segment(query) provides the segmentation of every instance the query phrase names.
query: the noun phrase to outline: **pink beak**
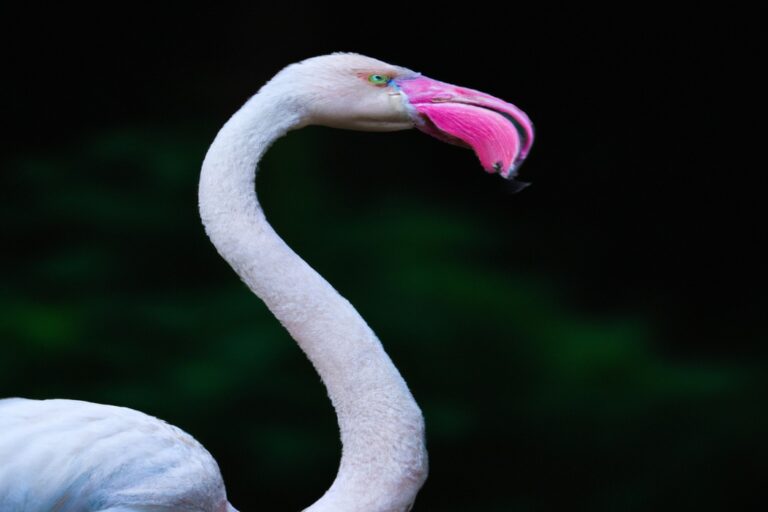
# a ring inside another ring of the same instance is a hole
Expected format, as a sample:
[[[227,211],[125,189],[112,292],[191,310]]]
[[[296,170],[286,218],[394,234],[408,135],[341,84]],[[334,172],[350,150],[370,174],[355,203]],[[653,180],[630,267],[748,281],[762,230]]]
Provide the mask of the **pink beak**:
[[[525,113],[515,106],[485,93],[437,81],[420,75],[395,79],[393,83],[407,99],[417,128],[443,141],[474,149],[485,171],[498,174],[512,181],[531,148],[534,138],[533,124]],[[528,184],[520,183],[520,189]]]

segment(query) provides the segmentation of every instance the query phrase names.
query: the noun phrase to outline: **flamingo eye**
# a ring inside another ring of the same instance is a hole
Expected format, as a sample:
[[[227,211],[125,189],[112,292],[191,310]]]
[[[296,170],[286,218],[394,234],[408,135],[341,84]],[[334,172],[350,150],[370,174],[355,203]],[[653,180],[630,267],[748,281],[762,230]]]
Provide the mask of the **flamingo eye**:
[[[391,79],[391,77],[387,75],[377,74],[372,74],[368,76],[368,81],[373,84],[379,86],[384,86],[388,84]]]

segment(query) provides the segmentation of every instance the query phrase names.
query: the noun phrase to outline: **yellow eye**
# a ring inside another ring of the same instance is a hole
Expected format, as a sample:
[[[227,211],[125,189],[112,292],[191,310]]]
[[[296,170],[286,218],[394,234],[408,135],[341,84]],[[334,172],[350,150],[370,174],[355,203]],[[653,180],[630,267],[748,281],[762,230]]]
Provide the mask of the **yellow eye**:
[[[368,75],[368,81],[373,84],[379,86],[383,86],[388,84],[391,79],[391,77],[387,75],[376,74]]]

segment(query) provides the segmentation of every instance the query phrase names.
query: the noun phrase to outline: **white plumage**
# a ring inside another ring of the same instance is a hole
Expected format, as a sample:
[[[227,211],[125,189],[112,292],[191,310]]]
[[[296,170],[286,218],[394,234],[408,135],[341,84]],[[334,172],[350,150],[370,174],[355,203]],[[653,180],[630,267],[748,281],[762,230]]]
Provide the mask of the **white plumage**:
[[[215,460],[194,438],[177,428],[153,417],[131,409],[71,400],[30,400],[14,398],[0,401],[0,512],[25,512],[146,511],[150,510],[224,512],[227,505],[223,481]]]

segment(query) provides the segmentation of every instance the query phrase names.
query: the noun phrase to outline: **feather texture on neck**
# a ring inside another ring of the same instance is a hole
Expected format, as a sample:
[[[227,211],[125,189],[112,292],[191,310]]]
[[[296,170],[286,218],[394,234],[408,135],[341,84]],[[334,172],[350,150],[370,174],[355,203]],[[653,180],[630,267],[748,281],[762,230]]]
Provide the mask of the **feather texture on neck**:
[[[373,332],[351,304],[294,252],[275,232],[267,221],[257,199],[254,185],[257,163],[271,144],[290,130],[302,127],[310,122],[306,104],[313,99],[302,95],[301,82],[279,74],[244,105],[221,129],[205,157],[199,187],[200,212],[206,231],[220,254],[285,327],[313,364],[325,385],[338,417],[342,444],[342,458],[336,479],[324,496],[307,510],[313,512],[402,512],[408,510],[426,477],[427,465],[422,414],[404,381]]]

